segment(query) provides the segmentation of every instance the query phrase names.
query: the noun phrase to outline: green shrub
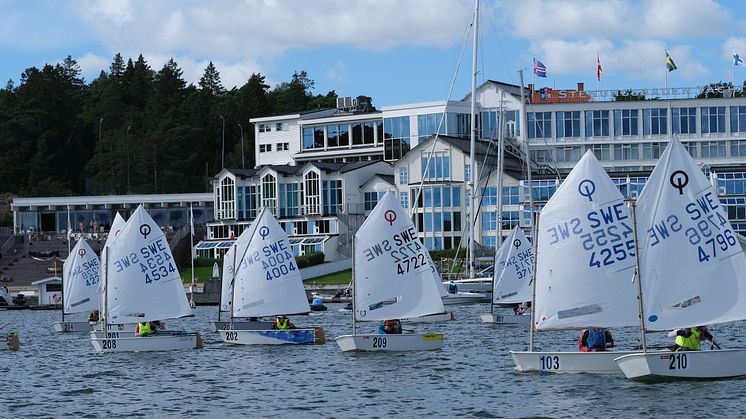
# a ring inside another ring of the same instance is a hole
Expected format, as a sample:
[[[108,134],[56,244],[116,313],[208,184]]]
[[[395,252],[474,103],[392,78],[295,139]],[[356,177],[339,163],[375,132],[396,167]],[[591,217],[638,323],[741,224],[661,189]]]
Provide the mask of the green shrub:
[[[320,264],[324,262],[325,257],[324,253],[311,253],[313,254],[308,254],[301,256],[295,257],[299,269],[311,266]]]
[[[205,258],[197,257],[199,258],[195,258],[194,263],[195,267],[213,267],[215,262],[217,261],[218,265],[222,267],[222,259],[209,258]]]

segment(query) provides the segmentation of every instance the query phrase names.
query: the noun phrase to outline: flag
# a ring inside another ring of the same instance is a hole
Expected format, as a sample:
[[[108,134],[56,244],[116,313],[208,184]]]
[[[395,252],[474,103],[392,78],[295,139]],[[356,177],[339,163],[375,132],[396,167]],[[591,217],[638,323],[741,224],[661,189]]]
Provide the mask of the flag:
[[[72,230],[69,211],[68,210],[67,219],[67,238],[69,239],[72,235]]]
[[[540,98],[542,101],[546,101],[550,99],[551,99],[552,93],[552,88],[546,87],[544,88],[539,89]]]
[[[597,77],[598,81],[600,81],[602,73],[602,66],[600,62],[600,57],[598,53],[597,54]]]
[[[733,65],[736,66],[742,66],[744,65],[744,61],[742,59],[741,60],[739,55],[733,47]]]
[[[196,236],[195,235],[194,219],[192,207],[190,205],[190,231],[192,236]]]
[[[540,61],[533,57],[533,68],[534,74],[538,77],[547,77],[547,70],[545,65]]]
[[[677,69],[677,67],[672,59],[668,53],[667,50],[665,50],[666,58],[665,57],[666,62],[666,66],[669,72],[670,72]]]

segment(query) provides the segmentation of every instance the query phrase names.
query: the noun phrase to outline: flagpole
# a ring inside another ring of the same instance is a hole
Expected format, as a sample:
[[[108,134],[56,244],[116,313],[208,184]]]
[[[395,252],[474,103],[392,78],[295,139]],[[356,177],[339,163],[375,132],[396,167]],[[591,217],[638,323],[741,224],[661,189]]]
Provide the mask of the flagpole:
[[[71,251],[71,245],[70,241],[71,237],[71,228],[70,213],[70,209],[68,204],[67,207],[67,230],[66,230],[68,246],[68,257]]]
[[[191,275],[190,298],[190,305],[193,309],[195,307],[194,298],[193,299],[194,293],[195,280],[194,269],[195,269],[194,262],[194,221],[192,204],[190,204],[190,227],[191,261]]]

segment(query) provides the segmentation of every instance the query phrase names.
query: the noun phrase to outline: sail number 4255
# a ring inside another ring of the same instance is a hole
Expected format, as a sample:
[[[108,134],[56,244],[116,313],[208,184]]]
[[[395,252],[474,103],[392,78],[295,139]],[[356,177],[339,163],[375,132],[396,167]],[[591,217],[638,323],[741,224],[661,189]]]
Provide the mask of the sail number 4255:
[[[544,371],[545,370],[559,370],[560,366],[560,360],[559,356],[552,356],[548,355],[539,357],[540,365],[540,370]]]

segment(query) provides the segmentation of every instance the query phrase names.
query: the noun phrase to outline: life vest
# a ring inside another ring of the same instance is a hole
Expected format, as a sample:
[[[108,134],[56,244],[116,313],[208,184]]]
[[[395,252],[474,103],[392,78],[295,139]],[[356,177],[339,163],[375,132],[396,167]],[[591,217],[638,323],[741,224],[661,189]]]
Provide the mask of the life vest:
[[[289,320],[286,318],[282,320],[282,322],[278,319],[276,319],[275,324],[277,330],[284,330],[288,328],[288,324]]]
[[[690,328],[691,334],[689,337],[680,336],[676,336],[675,343],[677,345],[688,350],[699,350],[700,346],[700,332],[695,328]]]
[[[593,328],[589,329],[588,328],[587,347],[591,350],[606,350],[606,344],[605,329],[601,328]]]
[[[141,336],[148,336],[152,335],[152,331],[149,322],[140,322],[142,323],[138,323],[138,335]]]
[[[451,294],[456,294],[458,289],[456,284],[449,284],[448,289],[448,293]]]

